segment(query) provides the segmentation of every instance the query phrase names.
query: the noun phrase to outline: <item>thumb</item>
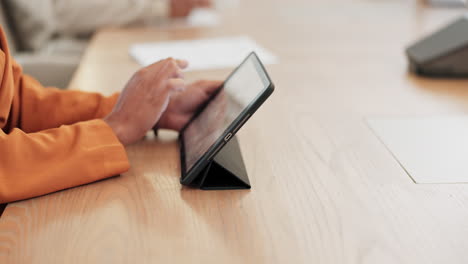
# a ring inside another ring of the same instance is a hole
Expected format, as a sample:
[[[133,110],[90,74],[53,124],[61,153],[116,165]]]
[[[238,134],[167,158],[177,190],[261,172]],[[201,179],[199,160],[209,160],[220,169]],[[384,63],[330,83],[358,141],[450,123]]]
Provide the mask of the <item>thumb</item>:
[[[194,86],[200,88],[198,89],[202,89],[205,93],[210,94],[216,91],[223,85],[223,81],[215,80],[204,80],[196,83]]]

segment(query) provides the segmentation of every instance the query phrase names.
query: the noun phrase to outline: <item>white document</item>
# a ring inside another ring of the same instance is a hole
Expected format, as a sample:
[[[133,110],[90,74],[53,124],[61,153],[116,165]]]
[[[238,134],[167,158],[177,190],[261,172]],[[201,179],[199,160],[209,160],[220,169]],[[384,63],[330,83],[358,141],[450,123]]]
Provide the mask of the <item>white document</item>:
[[[277,63],[277,58],[271,53],[257,44],[254,40],[244,36],[238,37],[230,37],[190,40],[163,42],[147,43],[135,44],[131,46],[129,51],[132,57],[136,59],[139,64],[146,66],[165,58],[170,57],[187,60],[189,64],[188,70],[198,70],[224,68],[228,68],[238,66],[242,61],[251,51],[255,51],[264,64]]]
[[[401,119],[378,119],[368,120],[368,123],[372,129],[416,183],[468,183],[468,116],[455,116],[453,117],[439,117],[423,118]]]

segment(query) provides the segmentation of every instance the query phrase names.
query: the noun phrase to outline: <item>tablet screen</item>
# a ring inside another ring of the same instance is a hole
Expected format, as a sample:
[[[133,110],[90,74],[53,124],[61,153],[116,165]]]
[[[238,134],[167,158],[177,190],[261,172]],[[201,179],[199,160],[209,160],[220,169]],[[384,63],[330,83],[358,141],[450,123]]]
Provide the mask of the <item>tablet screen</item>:
[[[268,88],[270,84],[264,72],[260,67],[256,56],[251,55],[229,78],[211,101],[207,104],[205,108],[184,130],[183,136],[185,151],[185,172],[188,172],[196,163],[209,149],[226,131],[229,127],[252,102],[258,97]]]

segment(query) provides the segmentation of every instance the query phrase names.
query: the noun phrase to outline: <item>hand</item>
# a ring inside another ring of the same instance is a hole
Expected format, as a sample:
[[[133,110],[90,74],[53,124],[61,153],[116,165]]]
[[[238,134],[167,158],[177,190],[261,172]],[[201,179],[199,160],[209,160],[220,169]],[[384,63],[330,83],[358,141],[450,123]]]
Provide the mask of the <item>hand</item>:
[[[190,84],[184,91],[173,95],[167,108],[163,114],[158,124],[158,128],[172,129],[173,130],[180,131],[184,126],[192,117],[202,104],[206,102],[215,91],[222,85],[222,81],[211,81],[203,80]]]
[[[188,16],[193,9],[199,7],[210,7],[211,5],[211,0],[171,0],[170,3],[170,16],[173,17],[184,17]]]
[[[185,89],[185,83],[182,77],[181,69],[187,67],[188,63],[185,61],[168,58],[141,69],[135,73],[126,85],[117,102],[113,110],[104,120],[112,129],[122,144],[127,145],[135,142],[143,137],[159,120],[162,114],[168,106],[172,94]]]

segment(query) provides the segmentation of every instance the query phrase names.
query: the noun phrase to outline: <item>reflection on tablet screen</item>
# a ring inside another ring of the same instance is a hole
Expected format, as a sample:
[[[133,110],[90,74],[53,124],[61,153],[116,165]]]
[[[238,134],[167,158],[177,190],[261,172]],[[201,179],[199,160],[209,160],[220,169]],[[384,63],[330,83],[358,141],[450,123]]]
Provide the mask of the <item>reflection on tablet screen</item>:
[[[225,82],[224,87],[210,102],[199,116],[194,120],[190,124],[185,130],[183,136],[185,147],[185,165],[187,173],[203,155],[224,133],[229,126],[254,100],[258,96],[267,88],[269,84],[265,84],[257,69],[253,58],[250,58]]]

